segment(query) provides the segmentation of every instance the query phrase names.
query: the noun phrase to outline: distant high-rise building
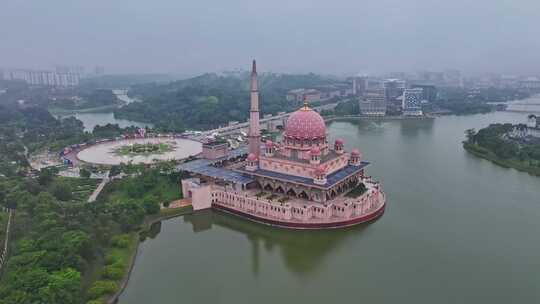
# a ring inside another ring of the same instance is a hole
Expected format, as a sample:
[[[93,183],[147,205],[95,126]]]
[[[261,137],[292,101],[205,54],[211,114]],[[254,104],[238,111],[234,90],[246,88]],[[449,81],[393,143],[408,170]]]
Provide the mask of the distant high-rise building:
[[[384,83],[381,79],[373,78],[366,78],[365,81],[365,90],[382,89],[384,88]]]
[[[406,87],[406,83],[404,80],[398,79],[388,79],[383,82],[383,86],[385,91],[386,102],[391,103],[397,100],[398,97],[402,96],[403,92],[404,91]]]
[[[519,86],[519,80],[517,76],[507,75],[502,75],[498,80],[499,87],[506,88],[518,88]]]
[[[403,93],[403,99],[402,103],[403,115],[410,116],[419,116],[423,115],[421,106],[423,98],[423,88],[415,88],[413,89],[405,89]]]
[[[9,80],[21,80],[31,85],[40,86],[64,87],[79,86],[80,75],[77,73],[60,73],[51,71],[35,70],[30,70],[16,69],[14,70],[10,70],[4,73],[4,79]]]
[[[366,90],[367,82],[367,77],[363,76],[357,76],[352,78],[353,84],[353,90],[352,95],[357,96],[362,96],[365,90]]]
[[[415,84],[413,84],[409,87],[413,89],[418,88],[423,90],[423,92],[422,99],[427,101],[430,102],[434,102],[436,101],[438,92],[437,91],[437,87],[433,85]]]
[[[540,91],[540,79],[536,77],[527,77],[519,82],[519,86],[520,88],[529,90],[537,92]]]
[[[383,87],[378,89],[369,89],[364,92],[363,99],[359,101],[359,105],[360,111],[362,115],[373,116],[382,116],[386,115],[387,105],[386,103],[385,90]]]
[[[305,101],[309,102],[307,103],[317,102],[322,100],[322,94],[319,90],[313,89],[305,89],[301,88],[303,89],[297,89],[291,90],[287,93],[286,97],[287,101],[288,101],[296,105],[298,105]]]

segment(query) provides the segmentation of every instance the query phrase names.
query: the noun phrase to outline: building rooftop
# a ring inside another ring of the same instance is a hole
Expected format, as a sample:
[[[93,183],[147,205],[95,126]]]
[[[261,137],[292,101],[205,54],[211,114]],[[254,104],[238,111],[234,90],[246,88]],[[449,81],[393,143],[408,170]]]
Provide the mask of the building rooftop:
[[[256,171],[247,171],[243,169],[239,169],[238,171],[243,173],[261,177],[265,177],[289,182],[302,184],[307,186],[319,188],[329,188],[351,175],[352,175],[367,167],[370,163],[363,160],[359,166],[348,165],[342,169],[335,172],[327,176],[327,183],[323,185],[319,185],[314,183],[312,178],[308,178],[299,176],[285,174],[261,169],[257,169]]]
[[[254,181],[252,178],[242,173],[228,169],[215,167],[212,166],[222,161],[229,160],[246,155],[248,151],[248,147],[244,147],[230,151],[225,157],[215,159],[200,159],[189,162],[187,162],[177,166],[177,170],[208,176],[213,178],[235,183],[246,184]]]
[[[210,177],[216,179],[222,180],[227,182],[231,182],[239,184],[248,184],[254,181],[254,179],[240,172],[237,172],[229,169],[219,168],[211,166],[203,166],[199,167],[196,167],[189,170],[183,170],[195,174],[199,174]]]

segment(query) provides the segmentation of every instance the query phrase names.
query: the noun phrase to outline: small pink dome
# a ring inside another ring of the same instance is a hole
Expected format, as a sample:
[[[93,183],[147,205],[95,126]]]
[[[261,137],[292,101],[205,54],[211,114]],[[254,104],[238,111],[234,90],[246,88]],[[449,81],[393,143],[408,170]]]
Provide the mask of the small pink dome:
[[[343,139],[339,138],[335,140],[335,145],[343,145],[344,143]]]
[[[247,158],[248,161],[256,161],[257,159],[256,155],[252,153],[250,153]]]
[[[326,173],[326,167],[324,165],[320,165],[316,168],[315,173],[317,175],[321,175]]]
[[[356,156],[356,157],[360,156],[360,151],[357,149],[353,149],[355,150],[352,150],[351,154],[352,156]]]
[[[267,140],[265,144],[265,145],[267,148],[271,148],[275,145],[274,144],[271,140]]]
[[[314,155],[320,155],[321,153],[320,148],[318,147],[313,147],[310,151],[311,154]]]
[[[286,125],[284,136],[296,138],[301,139],[305,139],[324,138],[326,135],[326,128],[324,120],[317,112],[306,106],[291,114],[288,119]]]

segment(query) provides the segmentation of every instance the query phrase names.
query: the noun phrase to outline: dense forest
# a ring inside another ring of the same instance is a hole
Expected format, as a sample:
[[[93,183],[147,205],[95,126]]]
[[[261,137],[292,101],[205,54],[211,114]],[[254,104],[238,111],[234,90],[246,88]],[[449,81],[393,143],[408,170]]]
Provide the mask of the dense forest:
[[[133,166],[119,169],[135,174],[131,177],[109,184],[96,203],[88,203],[84,200],[88,197],[75,197],[81,190],[90,187],[95,187],[95,182],[87,179],[70,179],[57,177],[47,170],[43,170],[37,179],[25,178],[0,179],[0,205],[16,209],[16,218],[12,232],[11,253],[0,283],[0,303],[39,303],[62,304],[89,303],[103,303],[104,297],[117,290],[117,281],[124,276],[134,244],[135,232],[139,230],[146,216],[156,215],[160,212],[160,204],[180,197],[178,185],[180,175],[171,172],[169,164],[163,164],[155,168],[148,168]]]
[[[493,161],[498,164],[508,167],[511,167],[537,175],[540,175],[540,143],[532,141],[533,142],[509,138],[508,134],[516,127],[523,128],[523,125],[514,125],[508,123],[504,124],[492,124],[485,128],[481,129],[477,132],[473,128],[466,131],[467,140],[463,143],[465,149],[476,155]]]
[[[117,175],[121,172],[130,175],[121,180],[109,183],[95,203],[88,203],[87,199],[99,182],[88,178],[90,174],[86,169],[81,170],[81,178],[58,177],[56,168],[43,169],[35,175],[29,173],[29,167],[26,154],[41,149],[56,151],[70,144],[117,136],[135,130],[114,125],[96,126],[92,133],[84,132],[82,123],[75,118],[55,119],[44,107],[22,105],[18,103],[0,103],[0,206],[16,210],[10,235],[9,258],[3,269],[0,284],[0,303],[55,303],[59,304],[92,303],[104,303],[104,299],[118,288],[118,281],[124,276],[141,228],[147,218],[161,216],[160,205],[181,197],[179,182],[180,175],[172,171],[173,164],[167,162],[148,167],[129,164],[113,167],[110,175]],[[0,226],[4,227],[6,217],[3,213],[0,217]],[[0,234],[0,239],[4,239],[6,235]]]
[[[221,76],[214,74],[205,74],[201,76],[161,85],[157,84],[148,84],[133,86],[129,94],[142,98],[145,102],[139,103],[133,103],[115,111],[115,117],[156,124],[156,128],[173,131],[182,131],[186,129],[206,129],[223,125],[230,121],[244,121],[248,118],[249,98],[249,79],[247,74],[241,77]],[[286,101],[286,94],[290,89],[329,84],[333,81],[314,74],[300,75],[286,75],[264,74],[259,77],[260,101],[262,114],[293,110],[294,106]]]

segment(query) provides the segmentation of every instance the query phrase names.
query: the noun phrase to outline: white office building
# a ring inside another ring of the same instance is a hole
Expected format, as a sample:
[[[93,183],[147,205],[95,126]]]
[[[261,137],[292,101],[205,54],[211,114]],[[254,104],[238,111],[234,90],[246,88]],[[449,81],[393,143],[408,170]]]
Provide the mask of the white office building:
[[[403,93],[402,107],[403,111],[403,115],[410,116],[419,116],[423,115],[422,109],[423,89],[421,88],[416,88],[412,89],[405,89]]]

